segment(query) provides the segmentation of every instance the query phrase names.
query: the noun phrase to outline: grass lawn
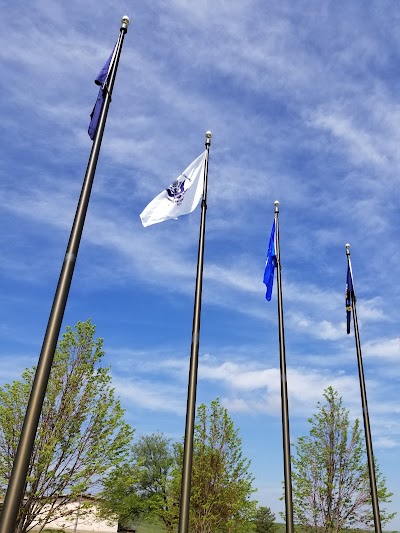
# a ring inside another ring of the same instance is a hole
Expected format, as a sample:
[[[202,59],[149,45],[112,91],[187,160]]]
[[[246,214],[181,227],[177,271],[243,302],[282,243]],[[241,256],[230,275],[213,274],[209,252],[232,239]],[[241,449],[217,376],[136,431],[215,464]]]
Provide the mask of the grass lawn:
[[[135,528],[137,533],[165,533],[165,529],[162,526],[158,525],[154,525],[146,522],[142,523],[135,524],[133,527]]]

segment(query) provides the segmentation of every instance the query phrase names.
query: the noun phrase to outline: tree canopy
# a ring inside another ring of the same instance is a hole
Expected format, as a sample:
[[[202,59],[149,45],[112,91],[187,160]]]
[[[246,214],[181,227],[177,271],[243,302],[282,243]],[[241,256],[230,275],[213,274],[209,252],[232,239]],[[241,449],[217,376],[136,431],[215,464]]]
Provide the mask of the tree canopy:
[[[171,496],[172,470],[174,466],[174,451],[170,439],[159,433],[154,433],[150,435],[142,435],[132,449],[132,454],[130,461],[120,466],[109,475],[100,494],[100,510],[103,518],[114,514],[122,525],[129,526],[139,519],[158,521],[170,532],[174,531],[178,516],[175,502]]]
[[[250,461],[244,458],[241,447],[242,443],[239,433],[229,416],[226,408],[222,407],[218,399],[211,402],[210,408],[203,404],[198,407],[194,436],[194,446],[190,511],[191,530],[195,533],[208,533],[216,531],[225,532],[240,532],[243,528],[247,529],[253,515],[256,503],[249,498],[255,492],[252,487],[253,477],[249,471]]]
[[[18,517],[15,532],[24,533],[35,526],[41,531],[45,525],[55,519],[68,502],[77,500],[79,496],[102,484],[105,474],[125,460],[129,453],[133,432],[123,419],[124,411],[114,393],[108,368],[100,366],[104,355],[102,339],[94,339],[95,327],[90,321],[78,322],[74,329],[68,327],[58,343],[50,376],[29,468],[25,494]],[[25,369],[21,379],[0,388],[0,493],[4,493],[8,484],[36,368]]]
[[[324,392],[325,403],[318,402],[317,411],[309,420],[311,427],[309,435],[299,438],[295,447],[297,455],[292,458],[293,504],[295,522],[313,531],[331,533],[338,532],[345,528],[372,527],[373,520],[369,476],[364,439],[358,418],[350,428],[349,412],[342,404],[342,399],[333,388],[329,387]],[[381,474],[375,460],[378,494],[380,505],[381,521],[383,525],[393,517],[382,505],[390,500],[392,494],[387,491],[384,478]]]
[[[238,533],[252,529],[256,503],[250,499],[254,491],[252,487],[253,478],[249,472],[250,462],[242,456],[241,440],[226,409],[215,399],[208,408],[204,403],[198,408],[195,429],[192,474],[190,512],[190,533]],[[119,479],[126,479],[125,486],[115,486],[111,481],[106,484],[107,489],[102,492],[106,512],[114,512],[125,523],[139,516],[156,519],[170,532],[175,531],[178,522],[183,456],[183,445],[179,443],[172,444],[165,436],[157,434],[142,436],[134,447],[133,459],[132,463],[121,468]]]
[[[277,527],[275,523],[275,515],[269,507],[261,506],[257,508],[254,520],[255,529],[256,533],[273,533],[276,531]]]

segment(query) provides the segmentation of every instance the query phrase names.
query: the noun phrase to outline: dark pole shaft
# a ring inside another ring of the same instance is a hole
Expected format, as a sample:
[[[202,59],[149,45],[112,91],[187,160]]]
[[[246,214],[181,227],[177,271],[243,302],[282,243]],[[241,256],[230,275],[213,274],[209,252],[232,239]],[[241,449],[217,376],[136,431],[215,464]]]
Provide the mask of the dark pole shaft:
[[[205,232],[207,202],[208,160],[211,134],[207,131],[206,138],[206,151],[204,175],[204,185],[201,212],[201,219],[199,239],[196,283],[192,335],[187,403],[185,431],[181,491],[178,533],[188,533],[189,519],[193,447],[195,415],[198,363],[201,309],[201,305]]]
[[[112,92],[124,37],[127,30],[127,23],[123,20],[120,35],[117,46],[116,56],[110,76],[110,83],[106,93],[83,184],[65,256],[47,326],[40,356],[15,458],[0,519],[0,533],[12,533],[16,523],[21,502],[26,485],[26,480],[41,412],[49,378],[72,278],[88,206],[92,186]]]
[[[375,533],[382,533],[379,506],[376,480],[374,460],[370,425],[368,409],[365,383],[360,340],[355,299],[353,295],[352,300],[352,308],[357,356],[359,375],[361,396],[364,427],[367,455],[370,483],[371,498],[372,502],[374,521]],[[348,253],[347,256],[350,267],[350,258]]]
[[[287,382],[286,366],[285,345],[284,330],[283,311],[282,294],[281,271],[278,216],[279,210],[279,203],[275,203],[275,220],[276,242],[277,272],[278,313],[279,327],[280,363],[281,381],[281,400],[282,420],[283,442],[284,466],[285,511],[286,517],[286,533],[294,533],[293,516],[293,505],[292,492],[291,469],[290,442],[288,401]]]

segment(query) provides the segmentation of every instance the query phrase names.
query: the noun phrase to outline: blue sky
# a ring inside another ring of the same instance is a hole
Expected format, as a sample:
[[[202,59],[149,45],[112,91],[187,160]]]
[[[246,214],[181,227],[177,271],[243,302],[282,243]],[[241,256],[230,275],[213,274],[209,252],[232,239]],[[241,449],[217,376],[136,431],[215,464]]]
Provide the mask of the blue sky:
[[[91,318],[105,346],[116,389],[138,434],[160,431],[177,440],[183,436],[191,336],[200,209],[181,219],[143,228],[138,214],[204,150],[205,131],[212,130],[201,329],[198,403],[219,397],[240,429],[245,455],[251,459],[259,503],[280,511],[283,474],[276,285],[271,303],[266,302],[262,276],[276,199],[280,200],[280,234],[291,440],[308,433],[307,420],[329,384],[338,390],[353,418],[362,416],[354,337],[346,335],[344,300],[346,269],[345,243],[350,242],[374,452],[394,496],[391,509],[399,511],[399,481],[400,409],[398,399],[400,362],[399,291],[400,43],[398,2],[384,0],[311,2],[280,0],[216,1],[154,0],[150,4],[115,0],[58,2],[41,0],[23,6],[10,2],[2,4],[0,42],[2,65],[0,110],[1,236],[0,283],[1,385],[18,377],[24,368],[37,362],[91,146],[86,127],[98,91],[93,82],[118,37],[121,15],[130,15],[131,24],[125,40],[81,246],[63,325]],[[400,515],[388,527],[400,529]]]

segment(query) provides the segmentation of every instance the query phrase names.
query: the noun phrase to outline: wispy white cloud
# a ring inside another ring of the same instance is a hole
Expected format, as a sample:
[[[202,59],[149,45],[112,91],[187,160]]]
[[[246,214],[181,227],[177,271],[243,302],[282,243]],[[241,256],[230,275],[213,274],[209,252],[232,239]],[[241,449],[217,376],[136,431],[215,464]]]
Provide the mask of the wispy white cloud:
[[[399,444],[395,439],[388,437],[379,437],[374,441],[374,445],[376,449],[380,449],[385,448],[390,449],[395,448],[399,446]]]
[[[120,378],[113,377],[113,383],[117,388],[119,396],[133,408],[140,408],[152,411],[173,413],[179,415],[184,415],[186,402],[184,397],[176,387],[169,385],[159,385],[155,388],[154,383],[147,381],[123,380]]]
[[[264,414],[279,419],[281,402],[280,369],[275,367],[266,367],[258,362],[227,360],[218,363],[218,358],[208,355],[200,357],[199,382],[201,388],[206,382],[213,383],[214,396],[219,396],[232,413]],[[126,363],[129,351],[119,360],[125,360],[125,370],[119,369],[113,380],[124,399],[134,402],[138,407],[152,411],[159,410],[182,413],[188,366],[187,358],[160,357],[154,358],[153,354],[134,353],[134,366]],[[292,367],[288,368],[287,381],[288,385],[290,412],[292,418],[298,420],[309,417],[315,411],[317,403],[322,400],[322,392],[331,385],[343,397],[345,405],[351,409],[352,419],[361,414],[359,379],[355,371],[352,377],[344,372],[326,368],[318,370],[303,366]],[[397,404],[387,401],[386,397],[382,395],[378,381],[369,379],[367,385],[370,401],[374,407],[370,410],[377,448],[400,446],[400,425],[391,422],[393,416],[398,410]],[[152,375],[162,381],[155,386]],[[167,375],[170,381],[164,381]],[[126,376],[133,375],[134,379]]]
[[[342,116],[335,114],[325,114],[319,112],[310,120],[313,125],[327,131],[334,137],[340,140],[344,150],[348,150],[355,163],[372,163],[380,166],[386,163],[386,157],[381,153],[376,144],[375,136],[362,130],[356,128],[352,123],[350,118],[346,115]]]
[[[362,347],[363,353],[367,358],[386,359],[395,362],[399,359],[400,353],[400,337],[394,337],[396,338],[387,339],[383,338],[381,339],[377,339],[364,343]]]

